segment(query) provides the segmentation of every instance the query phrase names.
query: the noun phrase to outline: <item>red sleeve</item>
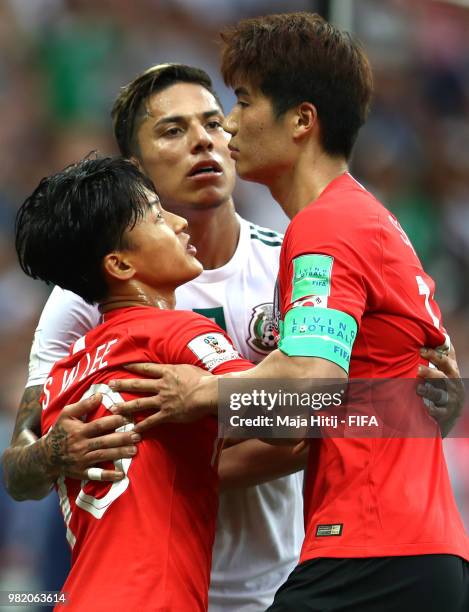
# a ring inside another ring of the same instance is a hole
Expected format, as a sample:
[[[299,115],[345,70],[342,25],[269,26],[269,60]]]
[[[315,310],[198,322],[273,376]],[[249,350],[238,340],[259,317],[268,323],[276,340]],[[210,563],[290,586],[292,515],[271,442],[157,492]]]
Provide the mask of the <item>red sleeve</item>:
[[[349,212],[343,214],[343,208],[329,206],[327,198],[306,208],[293,219],[286,234],[281,258],[280,277],[281,313],[283,319],[288,311],[294,306],[309,306],[332,309],[346,313],[354,318],[358,326],[367,307],[378,302],[382,298],[383,286],[379,271],[381,263],[381,250],[378,219],[376,215],[355,216]],[[353,211],[354,203],[350,201],[350,210]]]

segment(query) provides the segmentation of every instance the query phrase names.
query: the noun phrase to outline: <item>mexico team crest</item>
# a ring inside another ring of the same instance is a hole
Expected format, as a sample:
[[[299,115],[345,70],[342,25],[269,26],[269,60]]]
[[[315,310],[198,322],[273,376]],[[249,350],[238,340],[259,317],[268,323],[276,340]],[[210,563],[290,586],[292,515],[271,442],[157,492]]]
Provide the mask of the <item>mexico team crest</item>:
[[[249,336],[247,340],[248,345],[255,351],[265,354],[270,352],[276,348],[277,344],[273,316],[273,307],[272,303],[264,303],[254,307],[249,325]]]

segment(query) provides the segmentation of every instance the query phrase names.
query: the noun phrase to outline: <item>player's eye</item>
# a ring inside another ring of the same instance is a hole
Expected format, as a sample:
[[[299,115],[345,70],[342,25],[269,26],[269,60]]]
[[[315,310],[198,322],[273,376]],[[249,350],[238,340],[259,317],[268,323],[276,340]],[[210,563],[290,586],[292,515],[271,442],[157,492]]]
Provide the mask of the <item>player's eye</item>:
[[[217,130],[218,129],[222,129],[222,122],[219,120],[211,120],[207,125],[208,128],[211,129]]]
[[[164,136],[171,137],[175,137],[182,133],[183,132],[182,128],[178,127],[175,126],[175,127],[170,128],[164,132]]]
[[[250,105],[246,102],[238,99],[236,103],[239,107],[244,108],[248,107]]]

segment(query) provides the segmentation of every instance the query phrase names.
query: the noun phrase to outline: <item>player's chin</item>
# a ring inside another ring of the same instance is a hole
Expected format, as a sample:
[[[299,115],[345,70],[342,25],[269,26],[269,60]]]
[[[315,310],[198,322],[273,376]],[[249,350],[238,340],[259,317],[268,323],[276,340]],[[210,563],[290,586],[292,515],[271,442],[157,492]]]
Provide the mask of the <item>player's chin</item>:
[[[238,160],[236,162],[236,172],[239,177],[244,180],[251,181],[255,180],[254,176],[255,172],[246,161]]]
[[[187,277],[184,282],[187,282],[192,280],[196,278],[201,274],[203,270],[203,266],[202,265],[199,261],[194,258],[195,260],[194,265],[191,266],[188,270]]]
[[[207,209],[214,208],[218,206],[229,198],[231,194],[227,186],[219,186],[211,185],[199,190],[191,202],[192,208],[199,209]]]
[[[187,274],[191,276],[191,279],[196,277],[200,275],[203,271],[203,267],[201,263],[193,253],[187,250],[186,255],[186,264],[185,269],[187,270]]]

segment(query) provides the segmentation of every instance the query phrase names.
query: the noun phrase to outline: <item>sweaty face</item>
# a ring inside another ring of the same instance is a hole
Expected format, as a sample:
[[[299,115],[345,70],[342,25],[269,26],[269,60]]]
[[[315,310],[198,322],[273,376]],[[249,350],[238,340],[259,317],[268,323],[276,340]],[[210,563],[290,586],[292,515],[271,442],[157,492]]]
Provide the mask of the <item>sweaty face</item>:
[[[234,164],[227,146],[228,137],[222,126],[224,117],[213,95],[199,84],[178,83],[148,97],[146,104],[147,115],[140,124],[137,133],[137,140],[139,148],[139,161],[143,170],[152,180],[157,187],[159,195],[165,206],[184,205],[191,209],[215,207],[230,198],[234,185],[235,175]]]
[[[153,193],[149,198],[151,205],[142,220],[137,223],[135,227],[124,234],[130,245],[128,252],[128,259],[137,271],[135,279],[154,289],[172,289],[198,276],[202,271],[202,266],[195,256],[196,250],[189,242],[190,237],[185,231],[187,227],[187,221],[183,218],[164,210]]]
[[[224,129],[232,135],[229,145],[232,156],[236,163],[236,171],[241,178],[269,185],[281,172],[289,166],[291,141],[290,135],[286,128],[285,117],[276,118],[273,111],[271,101],[258,90],[253,88],[249,84],[241,83],[235,90],[237,101],[234,107],[227,117],[224,123]]]

